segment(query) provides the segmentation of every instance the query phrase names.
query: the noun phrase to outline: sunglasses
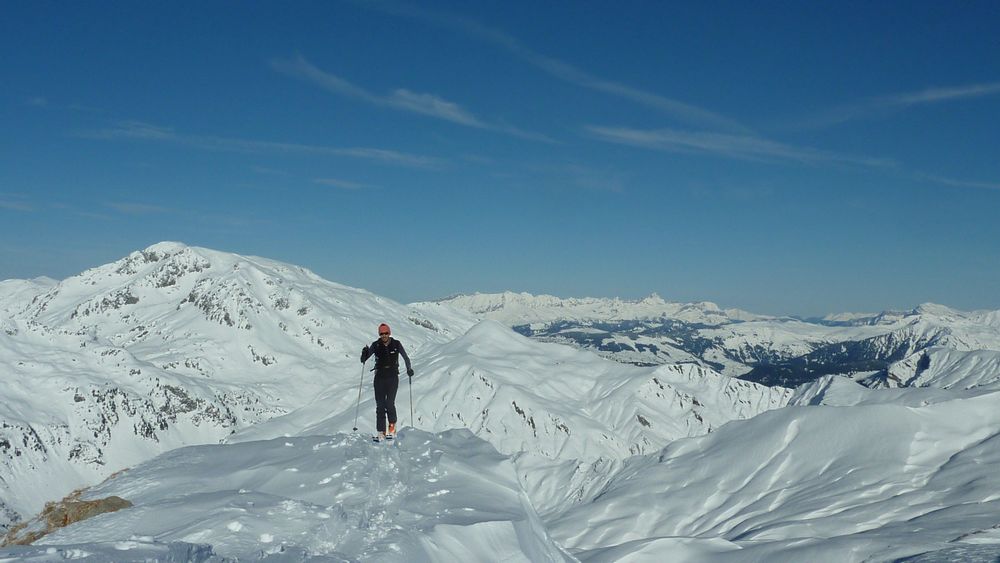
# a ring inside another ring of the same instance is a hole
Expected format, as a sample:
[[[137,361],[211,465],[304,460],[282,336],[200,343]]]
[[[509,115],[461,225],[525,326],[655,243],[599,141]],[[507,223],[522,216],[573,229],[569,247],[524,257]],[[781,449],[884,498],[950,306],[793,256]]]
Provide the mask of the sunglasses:
[[[391,334],[387,332],[380,332],[379,335],[382,336],[388,336]]]

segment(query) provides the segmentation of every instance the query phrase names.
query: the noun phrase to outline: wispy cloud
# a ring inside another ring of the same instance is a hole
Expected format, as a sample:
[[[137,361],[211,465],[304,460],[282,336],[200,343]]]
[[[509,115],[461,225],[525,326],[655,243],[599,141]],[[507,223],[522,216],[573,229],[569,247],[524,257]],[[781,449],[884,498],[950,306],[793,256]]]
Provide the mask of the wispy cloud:
[[[701,199],[713,201],[725,200],[743,202],[750,202],[766,200],[775,197],[776,190],[772,186],[751,181],[750,183],[733,185],[694,183],[687,187],[692,195]]]
[[[370,2],[356,2],[361,6],[375,9],[391,15],[410,18],[458,32],[501,48],[557,79],[589,89],[602,92],[652,108],[686,124],[716,130],[748,132],[748,128],[734,120],[700,107],[593,75],[566,62],[534,51],[512,36],[500,30],[485,26],[475,20],[447,13],[432,11],[413,5],[382,1]]]
[[[885,103],[900,106],[908,106],[920,104],[926,104],[946,101],[979,97],[1000,94],[1000,82],[969,85],[955,87],[935,88],[926,89],[918,92],[900,94],[880,99]]]
[[[322,185],[335,187],[350,190],[359,190],[368,188],[368,185],[356,182],[332,178],[318,178],[313,180],[314,183]]]
[[[976,98],[1000,94],[1000,82],[975,84],[950,87],[930,88],[918,91],[871,98],[858,103],[838,106],[797,121],[795,126],[809,128],[820,128],[838,125],[846,122],[904,110],[917,106]]]
[[[50,110],[58,110],[91,113],[103,113],[103,110],[77,103],[66,104],[56,103],[43,96],[31,96],[24,101],[25,105],[37,108],[42,108]]]
[[[281,176],[286,177],[291,175],[289,172],[282,170],[260,166],[252,166],[251,169],[255,173],[273,176]]]
[[[12,211],[30,212],[35,210],[35,206],[30,203],[26,194],[17,192],[0,192],[0,209],[4,209]]]
[[[570,185],[590,191],[601,192],[622,193],[626,191],[626,175],[619,172],[610,171],[574,163],[569,163],[560,167],[556,170],[569,180]]]
[[[757,161],[788,161],[806,164],[845,164],[890,170],[895,175],[952,187],[1000,190],[1000,183],[964,180],[916,172],[902,168],[895,160],[848,155],[807,147],[799,147],[750,136],[742,136],[711,133],[678,131],[666,129],[648,130],[591,126],[586,129],[598,139],[608,142],[659,151],[692,154],[706,154],[735,159]]]
[[[419,168],[435,168],[443,165],[444,161],[438,158],[409,154],[391,150],[366,147],[350,147],[346,148],[209,136],[188,135],[175,132],[172,128],[168,128],[137,121],[121,121],[105,129],[77,132],[73,134],[78,137],[101,140],[135,140],[168,142],[208,150],[260,153],[290,153],[323,155],[354,158],[377,161],[388,164]]]
[[[680,131],[671,129],[641,130],[625,128],[590,126],[586,130],[598,139],[608,142],[661,151],[694,154],[699,153],[710,154],[737,159],[763,161],[768,160],[791,161],[809,164],[828,162],[880,167],[896,165],[892,160],[847,155],[806,147],[798,147],[748,135],[735,135],[716,133]]]
[[[351,83],[344,79],[318,68],[301,56],[291,59],[272,59],[269,64],[273,69],[286,75],[313,83],[332,93],[356,99],[373,105],[382,106],[418,113],[468,126],[486,128],[486,124],[458,105],[431,94],[417,94],[405,89],[399,89],[387,96],[379,96]]]
[[[128,139],[180,141],[193,139],[193,137],[186,138],[177,134],[173,129],[133,120],[126,120],[118,122],[112,126],[104,129],[78,132],[75,136],[92,139],[103,140]]]
[[[459,105],[433,94],[414,92],[403,88],[397,89],[387,95],[377,95],[342,78],[320,69],[301,56],[291,59],[271,59],[270,64],[273,69],[289,76],[310,82],[332,93],[355,99],[369,104],[427,116],[470,127],[500,132],[527,139],[548,142],[554,142],[548,137],[541,134],[525,131],[510,125],[487,123]]]
[[[0,199],[0,209],[4,209],[12,211],[29,212],[34,211],[34,207],[24,202],[6,199]]]
[[[1000,190],[1000,182],[991,182],[971,181],[951,178],[933,175],[918,173],[917,177],[919,180],[931,182],[953,187],[972,188],[995,190]]]
[[[121,213],[131,215],[143,215],[168,213],[173,211],[168,208],[156,205],[142,203],[128,202],[107,202],[105,205]]]

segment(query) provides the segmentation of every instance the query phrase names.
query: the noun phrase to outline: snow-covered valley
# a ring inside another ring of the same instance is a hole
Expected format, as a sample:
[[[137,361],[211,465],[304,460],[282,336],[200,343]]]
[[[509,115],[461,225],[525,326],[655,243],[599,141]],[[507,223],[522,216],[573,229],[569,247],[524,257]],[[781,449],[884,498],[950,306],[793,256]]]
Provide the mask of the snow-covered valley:
[[[821,322],[769,318],[705,304],[679,305],[652,298],[639,302],[514,300],[520,310],[487,299],[404,304],[328,281],[294,265],[163,242],[61,282],[45,279],[0,281],[0,503],[2,532],[31,522],[44,505],[82,487],[85,500],[119,495],[134,506],[69,525],[26,546],[0,548],[0,556],[43,561],[88,555],[94,560],[217,560],[560,561],[564,560],[735,561],[874,561],[952,553],[991,562],[1000,551],[1000,441],[999,316],[924,306],[913,313]],[[888,367],[862,385],[830,374],[793,390],[730,377],[751,368],[740,357],[799,358],[847,341],[887,350]],[[357,357],[381,321],[389,324],[414,361],[415,378],[402,380],[396,401],[403,430],[396,444],[373,444],[371,375]],[[613,361],[583,338],[555,338],[553,330],[577,334],[642,321],[633,343],[654,323],[673,327],[674,350],[655,361]],[[684,347],[684,334],[722,344],[698,350]]]

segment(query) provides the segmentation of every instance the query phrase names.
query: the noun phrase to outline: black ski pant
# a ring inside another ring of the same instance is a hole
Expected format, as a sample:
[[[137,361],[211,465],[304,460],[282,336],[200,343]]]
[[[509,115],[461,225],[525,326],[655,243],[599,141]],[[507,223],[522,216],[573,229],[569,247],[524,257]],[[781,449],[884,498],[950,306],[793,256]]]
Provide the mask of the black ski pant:
[[[386,432],[386,417],[389,423],[394,424],[397,422],[397,415],[395,405],[395,397],[398,389],[399,381],[399,375],[394,373],[386,374],[382,374],[376,373],[374,380],[374,389],[376,404],[377,432]]]

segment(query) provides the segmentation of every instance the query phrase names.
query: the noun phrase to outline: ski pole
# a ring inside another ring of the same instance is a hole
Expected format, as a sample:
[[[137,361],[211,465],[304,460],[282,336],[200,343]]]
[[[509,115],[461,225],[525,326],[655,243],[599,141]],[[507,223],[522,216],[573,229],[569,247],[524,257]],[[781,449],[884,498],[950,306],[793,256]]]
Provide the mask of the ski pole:
[[[364,376],[365,365],[362,361],[361,372],[361,378],[359,381],[359,389],[357,402],[356,407],[356,413],[354,422],[353,431],[358,431],[357,422],[360,404],[360,401]]]
[[[415,429],[415,420],[413,412],[413,405],[412,382],[412,376],[408,376],[409,384],[408,383],[410,398],[411,424]]]

